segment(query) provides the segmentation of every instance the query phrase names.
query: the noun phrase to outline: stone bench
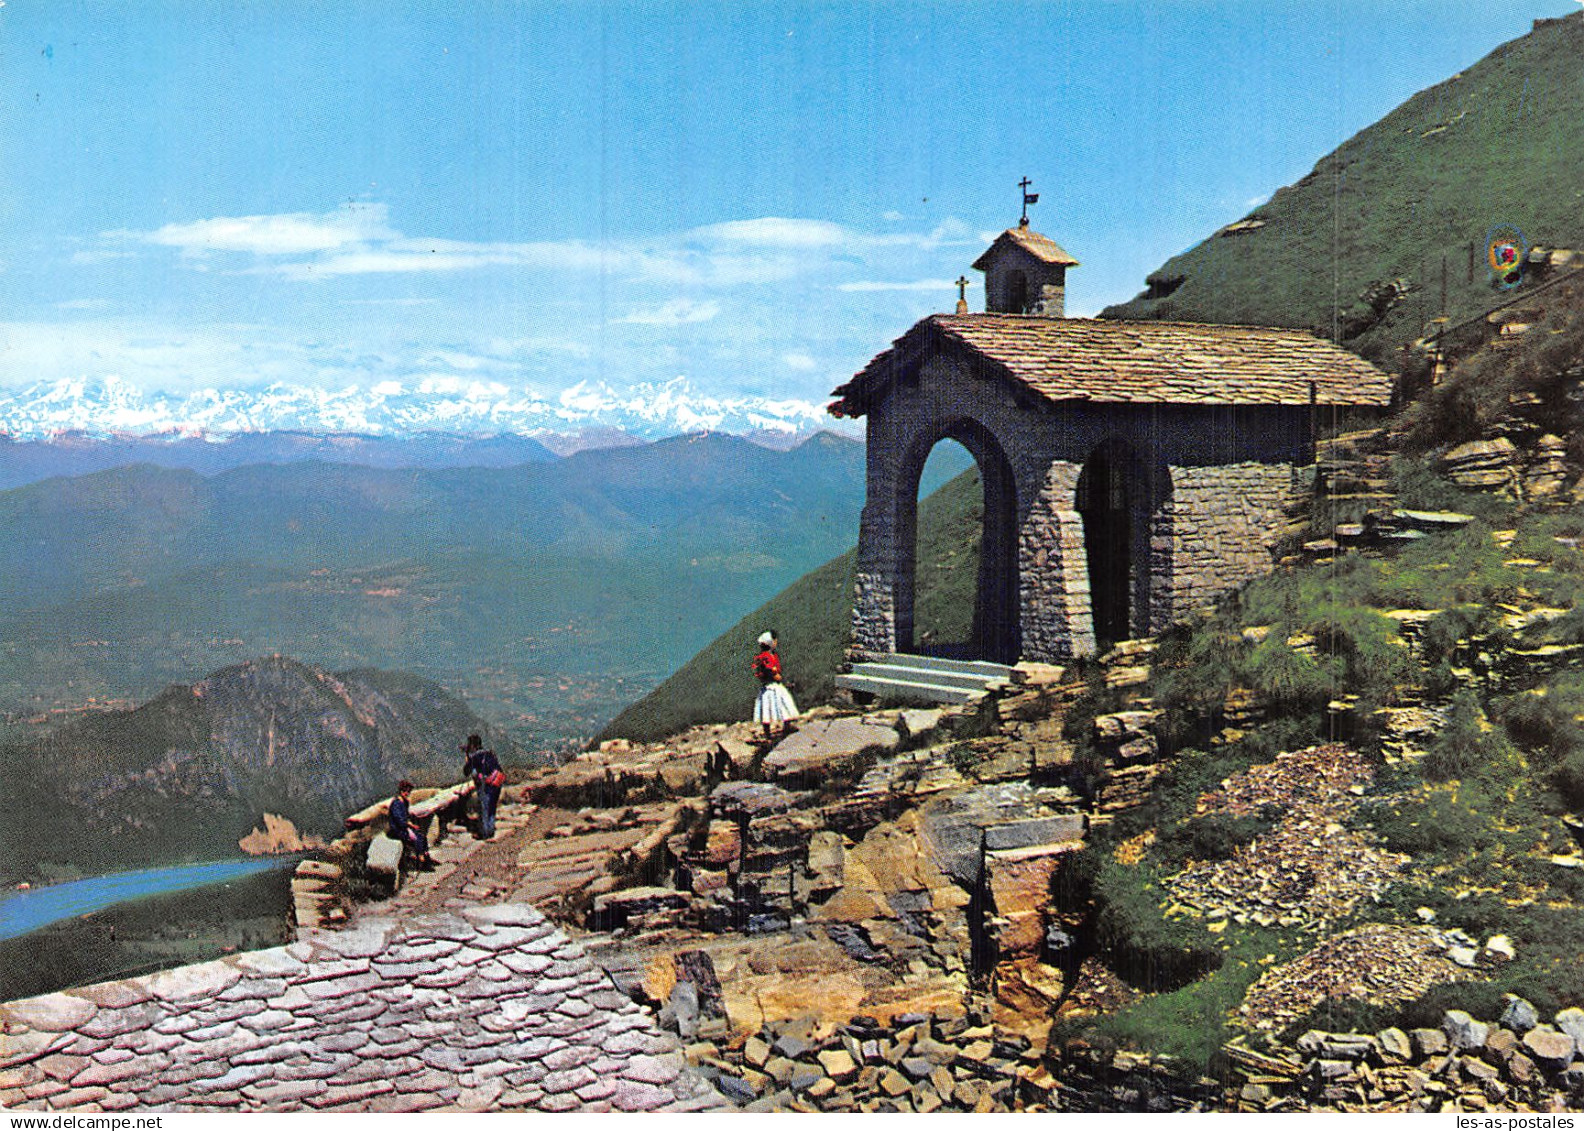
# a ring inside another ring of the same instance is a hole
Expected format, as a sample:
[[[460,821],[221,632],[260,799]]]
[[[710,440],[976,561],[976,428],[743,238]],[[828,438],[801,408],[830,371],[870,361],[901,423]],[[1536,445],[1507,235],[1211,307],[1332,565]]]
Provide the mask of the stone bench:
[[[422,789],[414,791],[411,815],[416,820],[423,820],[439,814],[443,818],[447,811],[458,805],[474,792],[475,786],[471,779],[437,790]],[[387,797],[344,819],[345,828],[352,829],[365,827],[387,817],[391,798]]]
[[[366,859],[366,869],[370,875],[389,880],[393,892],[399,890],[401,879],[401,868],[405,847],[402,842],[386,834],[375,838],[369,843]]]

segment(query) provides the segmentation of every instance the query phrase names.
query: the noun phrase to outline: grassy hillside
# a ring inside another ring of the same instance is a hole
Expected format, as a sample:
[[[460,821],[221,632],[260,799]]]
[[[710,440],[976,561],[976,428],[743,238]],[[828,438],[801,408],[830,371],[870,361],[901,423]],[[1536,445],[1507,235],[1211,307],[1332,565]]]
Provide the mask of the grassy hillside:
[[[1147,804],[1100,830],[1082,860],[1084,893],[1100,910],[1098,943],[1111,964],[1147,993],[1135,1003],[1091,1022],[1107,1035],[1208,1065],[1237,1021],[1236,1004],[1260,974],[1315,947],[1315,929],[1269,916],[1218,922],[1185,911],[1178,899],[1186,870],[1251,859],[1297,793],[1276,794],[1255,812],[1235,811],[1212,792],[1252,767],[1268,767],[1277,754],[1340,738],[1357,750],[1373,775],[1341,807],[1329,834],[1361,837],[1355,853],[1401,853],[1402,867],[1378,895],[1323,920],[1324,932],[1334,936],[1374,922],[1414,931],[1426,920],[1481,940],[1505,934],[1517,949],[1513,962],[1482,965],[1457,984],[1346,990],[1285,1027],[1288,1040],[1313,1027],[1358,1032],[1437,1025],[1447,1007],[1495,1018],[1512,991],[1548,1013],[1584,1002],[1578,954],[1584,931],[1584,872],[1552,862],[1574,846],[1562,817],[1584,807],[1584,688],[1575,656],[1583,637],[1584,555],[1576,548],[1584,523],[1575,509],[1527,510],[1489,495],[1461,500],[1486,518],[1387,555],[1355,554],[1258,578],[1203,620],[1168,633],[1152,657],[1152,680],[1142,691],[1163,714],[1160,738],[1168,758]],[[1092,716],[1123,704],[1094,670],[1089,700],[1070,722],[1081,761],[1094,758]],[[1304,909],[1328,897],[1299,859],[1279,856],[1270,865],[1296,880],[1280,906]],[[1232,695],[1259,707],[1230,730],[1225,706]],[[1423,610],[1420,630],[1408,634],[1392,611]],[[1392,729],[1418,711],[1432,721],[1423,731]]]
[[[1224,229],[1150,274],[1151,291],[1103,312],[1105,317],[1174,319],[1295,326],[1332,334],[1334,308],[1346,344],[1374,360],[1389,359],[1400,344],[1421,338],[1426,323],[1440,313],[1444,260],[1448,311],[1454,321],[1478,314],[1504,297],[1483,259],[1487,236],[1498,224],[1518,227],[1532,246],[1577,248],[1584,242],[1584,13],[1545,24],[1436,86],[1420,93],[1319,161],[1311,173],[1250,213],[1243,224]],[[1413,290],[1378,320],[1362,295],[1370,286],[1405,279]]]
[[[850,638],[855,555],[852,550],[799,579],[713,641],[649,695],[623,711],[599,736],[654,740],[699,723],[739,720],[750,715],[757,685],[749,669],[757,635],[769,628],[778,632],[787,680],[801,707],[812,706],[829,700]],[[982,494],[977,470],[968,470],[932,494],[920,504],[916,612],[916,628],[920,642],[942,644],[966,640],[970,631],[978,564],[978,542],[983,519]]]

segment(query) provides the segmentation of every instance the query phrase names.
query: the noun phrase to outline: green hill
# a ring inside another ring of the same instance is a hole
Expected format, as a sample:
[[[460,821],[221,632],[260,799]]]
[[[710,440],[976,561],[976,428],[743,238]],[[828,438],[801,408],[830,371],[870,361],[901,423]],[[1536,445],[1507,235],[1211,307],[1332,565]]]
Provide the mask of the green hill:
[[[850,551],[807,574],[723,633],[655,690],[625,710],[598,737],[655,740],[695,724],[738,720],[750,716],[757,685],[749,669],[757,635],[769,628],[777,632],[788,683],[802,708],[830,700],[850,636],[855,551]],[[957,476],[920,503],[916,610],[915,623],[921,643],[944,644],[966,640],[971,626],[983,508],[978,471],[972,469]]]
[[[1531,34],[1501,46],[1473,66],[1414,97],[1319,161],[1311,173],[1235,223],[1167,262],[1148,277],[1149,289],[1130,302],[1106,308],[1102,316],[1296,326],[1332,336],[1334,315],[1343,342],[1373,360],[1390,360],[1397,347],[1422,337],[1426,323],[1441,313],[1444,278],[1446,311],[1454,322],[1479,314],[1504,297],[1484,259],[1487,237],[1501,224],[1518,228],[1531,246],[1577,249],[1584,240],[1584,14],[1539,23]],[[1389,288],[1399,279],[1410,289],[1404,298]]]

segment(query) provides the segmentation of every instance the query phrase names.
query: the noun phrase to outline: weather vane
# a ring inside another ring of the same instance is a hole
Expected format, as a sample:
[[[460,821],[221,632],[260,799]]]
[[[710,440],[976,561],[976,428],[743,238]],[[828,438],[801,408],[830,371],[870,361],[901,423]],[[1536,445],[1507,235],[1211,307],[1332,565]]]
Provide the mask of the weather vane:
[[[1030,204],[1038,203],[1039,194],[1027,192],[1032,183],[1026,176],[1018,183],[1022,192],[1022,214],[1020,220],[1020,226],[1026,227],[1028,224],[1027,209]]]

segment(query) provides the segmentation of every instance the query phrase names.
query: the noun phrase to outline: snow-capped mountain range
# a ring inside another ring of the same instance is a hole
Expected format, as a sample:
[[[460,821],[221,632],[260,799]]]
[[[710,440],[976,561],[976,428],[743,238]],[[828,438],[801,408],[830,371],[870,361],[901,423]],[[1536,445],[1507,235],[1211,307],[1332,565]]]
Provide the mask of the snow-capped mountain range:
[[[831,426],[823,405],[805,400],[715,396],[695,391],[685,378],[621,388],[586,381],[549,396],[495,382],[431,379],[411,387],[394,381],[335,389],[279,384],[249,390],[204,388],[183,392],[146,391],[111,376],[101,380],[76,379],[0,390],[0,435],[17,440],[43,439],[64,432],[103,436],[208,435],[282,431],[400,437],[420,433],[556,434],[615,429],[646,440],[699,431],[799,435]]]

